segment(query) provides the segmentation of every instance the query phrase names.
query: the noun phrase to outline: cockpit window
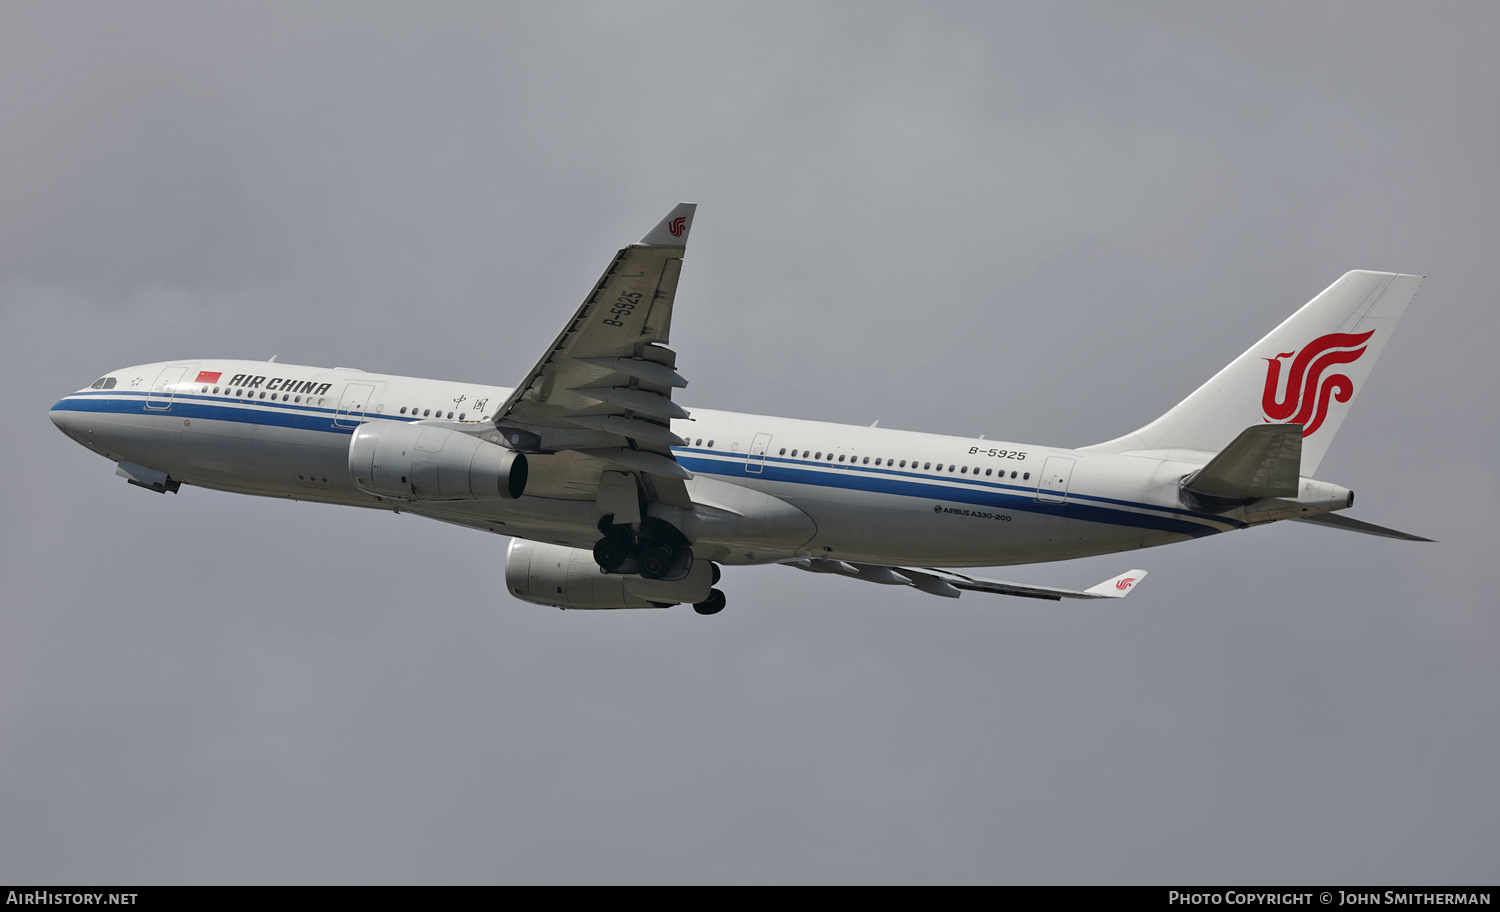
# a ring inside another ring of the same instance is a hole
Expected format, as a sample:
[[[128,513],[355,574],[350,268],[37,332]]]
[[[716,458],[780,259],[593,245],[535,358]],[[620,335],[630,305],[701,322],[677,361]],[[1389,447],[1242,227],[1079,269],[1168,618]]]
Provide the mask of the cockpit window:
[[[89,387],[93,389],[101,389],[105,390],[115,388],[117,381],[115,377],[106,377],[97,380]]]

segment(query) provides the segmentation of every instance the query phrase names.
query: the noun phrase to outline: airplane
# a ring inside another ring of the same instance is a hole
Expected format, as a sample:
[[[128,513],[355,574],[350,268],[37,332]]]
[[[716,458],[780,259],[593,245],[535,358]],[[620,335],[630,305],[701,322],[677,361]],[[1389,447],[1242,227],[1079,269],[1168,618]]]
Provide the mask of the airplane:
[[[231,492],[405,512],[511,537],[505,560],[506,587],[517,599],[565,609],[634,609],[689,604],[706,616],[724,608],[720,566],[777,564],[955,598],[968,591],[1052,600],[1124,598],[1147,574],[1135,568],[1087,589],[1075,590],[975,577],[957,569],[1062,560],[1156,546],[1289,519],[1404,540],[1430,540],[1343,516],[1354,492],[1312,477],[1419,284],[1420,275],[1349,271],[1169,411],[1129,435],[1076,449],[682,407],[673,392],[688,386],[669,343],[676,289],[697,204],[681,203],[638,241],[621,249],[544,354],[514,388],[246,360],[207,359],[161,362],[117,369],[55,403],[49,417],[67,436],[110,460],[129,483],[163,494],[187,485]]]

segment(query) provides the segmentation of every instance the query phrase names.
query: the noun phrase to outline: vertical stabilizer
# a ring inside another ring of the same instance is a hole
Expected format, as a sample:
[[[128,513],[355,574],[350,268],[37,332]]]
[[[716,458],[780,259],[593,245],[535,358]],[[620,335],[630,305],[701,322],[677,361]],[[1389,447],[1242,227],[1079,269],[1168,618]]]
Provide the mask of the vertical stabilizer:
[[[1107,452],[1182,450],[1204,453],[1204,462],[1227,447],[1247,427],[1260,423],[1303,425],[1301,475],[1312,476],[1421,281],[1420,276],[1355,270],[1347,273],[1167,413],[1131,434],[1083,449]]]

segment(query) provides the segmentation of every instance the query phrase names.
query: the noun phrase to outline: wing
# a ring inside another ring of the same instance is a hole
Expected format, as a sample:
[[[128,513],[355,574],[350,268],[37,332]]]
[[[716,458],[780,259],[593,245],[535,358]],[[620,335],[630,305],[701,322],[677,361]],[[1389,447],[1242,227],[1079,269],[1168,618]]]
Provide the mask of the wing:
[[[892,567],[817,558],[805,558],[785,563],[810,572],[832,573],[887,585],[906,585],[940,597],[959,598],[964,590],[1049,600],[1076,599],[1123,598],[1148,572],[1143,570],[1132,570],[1082,591],[986,579],[935,568]]]
[[[671,400],[671,392],[688,384],[675,370],[675,353],[667,347],[676,290],[696,204],[680,203],[637,243],[621,249],[556,340],[492,418],[497,428],[515,448],[532,453],[574,452],[592,458],[600,472],[612,465],[649,475],[648,488],[661,502],[691,506],[683,481],[693,476],[675,461],[670,448],[685,443],[670,431],[670,419],[687,417],[687,412]]]

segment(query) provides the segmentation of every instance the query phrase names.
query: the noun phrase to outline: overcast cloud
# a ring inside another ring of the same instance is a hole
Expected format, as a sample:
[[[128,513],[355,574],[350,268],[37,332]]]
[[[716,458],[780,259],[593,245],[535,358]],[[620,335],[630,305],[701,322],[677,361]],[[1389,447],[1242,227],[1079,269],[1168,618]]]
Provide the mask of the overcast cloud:
[[[881,4],[877,3],[250,4],[9,2],[0,8],[0,409],[12,463],[0,526],[0,880],[52,882],[1495,882],[1500,845],[1496,473],[1496,286],[1500,11],[1490,3]],[[618,249],[682,199],[700,203],[673,329],[689,405],[1069,446],[1110,439],[1152,419],[1351,267],[1428,276],[1319,473],[1360,493],[1353,516],[1442,540],[1425,546],[1287,523],[1120,557],[1003,570],[1008,579],[1085,587],[1139,562],[1152,576],[1122,607],[969,596],[957,601],[772,567],[726,570],[726,612],[561,612],[510,599],[502,587],[504,539],[403,516],[198,491],[160,497],[130,486],[46,420],[51,402],[116,367],[172,358],[246,357],[513,385]]]

